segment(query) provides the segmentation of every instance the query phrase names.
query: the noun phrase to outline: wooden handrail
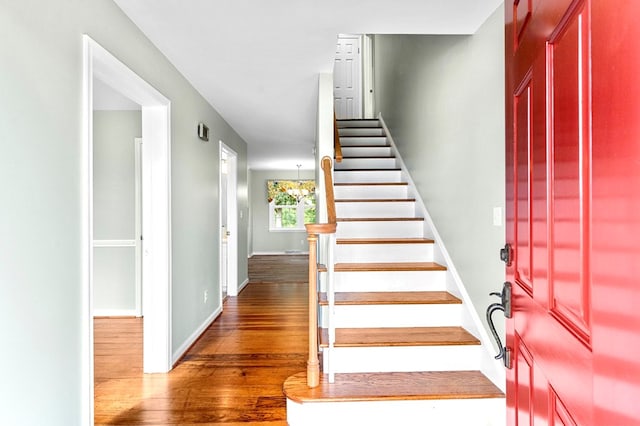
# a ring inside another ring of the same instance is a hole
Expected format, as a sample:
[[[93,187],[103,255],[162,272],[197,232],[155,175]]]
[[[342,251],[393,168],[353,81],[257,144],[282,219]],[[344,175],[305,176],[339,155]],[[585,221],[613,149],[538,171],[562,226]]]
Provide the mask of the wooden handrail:
[[[309,351],[307,365],[307,386],[311,388],[319,386],[320,372],[318,354],[318,285],[317,281],[318,273],[318,240],[320,234],[335,234],[337,225],[336,220],[335,200],[334,196],[332,176],[332,162],[330,157],[326,156],[322,158],[321,165],[324,175],[328,223],[310,224],[305,225],[308,234],[309,250],[309,316],[308,320],[309,328]],[[332,272],[332,266],[326,269]]]
[[[334,154],[336,162],[342,162],[343,157],[341,147],[339,132],[337,124],[337,120],[336,115],[334,110]]]
[[[336,223],[336,213],[335,200],[333,186],[332,173],[331,175],[332,168],[331,159],[327,156],[322,158],[321,164],[324,174],[324,180],[325,184],[326,200],[328,220],[329,223]]]

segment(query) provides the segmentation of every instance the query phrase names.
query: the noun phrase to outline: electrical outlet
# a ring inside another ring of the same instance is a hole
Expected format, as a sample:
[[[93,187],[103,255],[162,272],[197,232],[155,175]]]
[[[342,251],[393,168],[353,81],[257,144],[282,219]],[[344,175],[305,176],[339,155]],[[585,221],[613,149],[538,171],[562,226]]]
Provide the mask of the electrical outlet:
[[[207,303],[208,299],[208,290],[204,290],[203,301],[205,303]]]

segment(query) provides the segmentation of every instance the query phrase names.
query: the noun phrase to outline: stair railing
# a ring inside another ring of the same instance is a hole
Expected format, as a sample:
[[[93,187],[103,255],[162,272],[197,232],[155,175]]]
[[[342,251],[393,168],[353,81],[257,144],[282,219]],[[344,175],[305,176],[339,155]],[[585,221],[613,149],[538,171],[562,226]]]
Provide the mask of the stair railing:
[[[331,318],[335,301],[333,285],[333,270],[334,264],[333,249],[335,245],[336,217],[335,203],[333,187],[331,159],[326,156],[321,159],[325,185],[328,223],[305,225],[307,230],[309,246],[309,355],[307,363],[307,385],[311,388],[319,386],[320,366],[318,356],[318,350],[320,341],[318,331],[321,326],[326,325],[328,330],[328,347],[323,350],[323,361],[328,370],[330,383],[334,381],[334,375],[331,370],[331,353],[335,340],[335,327],[332,323]],[[328,301],[327,316],[319,315],[319,309],[318,292],[326,292]]]
[[[339,132],[336,115],[334,110],[334,154],[336,162],[342,162],[343,157],[340,140]]]

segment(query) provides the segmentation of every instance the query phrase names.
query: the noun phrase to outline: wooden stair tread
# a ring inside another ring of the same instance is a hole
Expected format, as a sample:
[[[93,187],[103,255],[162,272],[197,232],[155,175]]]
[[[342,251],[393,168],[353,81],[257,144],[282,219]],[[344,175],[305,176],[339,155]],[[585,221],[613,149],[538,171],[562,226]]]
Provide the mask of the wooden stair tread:
[[[361,144],[362,145],[356,144],[342,144],[341,142],[341,148],[389,148],[392,146],[388,144],[381,145],[371,144],[365,144],[367,145]],[[348,157],[351,158],[363,158],[361,157]],[[370,158],[372,157],[367,157]]]
[[[289,377],[283,385],[283,391],[287,398],[299,403],[310,402],[323,402],[421,400],[456,399],[504,398],[504,394],[485,376],[480,371],[436,371],[432,372],[354,373],[335,375],[335,383],[329,383],[326,375],[322,375],[319,386],[310,389],[306,383],[306,372],[301,372]]]
[[[335,305],[391,305],[430,304],[462,304],[461,300],[446,291],[432,291],[418,292],[409,291],[405,292],[339,292],[335,293]],[[319,299],[319,305],[328,305],[327,294],[321,293]]]
[[[399,168],[353,168],[345,169],[339,168],[341,169],[334,169],[334,173],[337,172],[350,172],[369,171],[401,171],[401,169]]]
[[[450,326],[448,327],[399,327],[377,328],[337,328],[334,347],[383,347],[416,346],[446,346],[479,345],[479,340],[461,327]],[[328,330],[323,328],[320,337],[320,347],[328,347]]]
[[[358,159],[362,160],[377,159],[396,159],[396,157],[391,155],[386,155],[388,156],[342,156],[343,160],[346,159]]]
[[[396,272],[401,271],[444,271],[448,269],[446,267],[435,262],[387,262],[365,263],[361,262],[359,263],[336,263],[334,267],[334,272],[366,272],[373,271],[377,272],[386,271],[392,271]]]
[[[342,238],[336,240],[336,244],[346,245],[373,244],[433,244],[435,240],[426,238]]]
[[[337,186],[408,186],[408,182],[347,182],[343,183],[334,183],[334,187]]]
[[[394,199],[388,198],[389,199],[386,198],[382,199],[339,199],[333,200],[337,203],[344,203],[348,202],[352,203],[354,202],[358,203],[375,202],[416,202],[415,198]]]
[[[382,222],[389,221],[424,221],[424,218],[416,217],[376,217],[372,218],[337,218],[336,221],[339,222],[348,222],[369,221],[378,221]]]

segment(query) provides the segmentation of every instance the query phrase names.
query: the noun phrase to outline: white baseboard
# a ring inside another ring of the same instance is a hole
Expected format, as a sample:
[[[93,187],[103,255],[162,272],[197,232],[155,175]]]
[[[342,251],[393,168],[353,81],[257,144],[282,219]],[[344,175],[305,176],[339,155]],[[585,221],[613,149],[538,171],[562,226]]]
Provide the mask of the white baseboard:
[[[238,294],[246,287],[249,282],[249,280],[247,277],[238,287]]]
[[[215,320],[222,312],[222,306],[220,306],[193,332],[173,354],[172,359],[172,366],[176,363],[202,334]]]
[[[257,252],[252,252],[249,257],[249,258],[255,255],[308,255],[309,251],[259,251]]]
[[[137,310],[133,309],[93,309],[93,317],[120,317],[118,316],[127,317],[139,317],[141,316]]]

